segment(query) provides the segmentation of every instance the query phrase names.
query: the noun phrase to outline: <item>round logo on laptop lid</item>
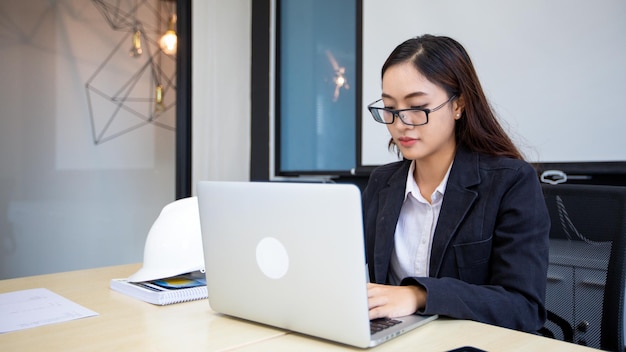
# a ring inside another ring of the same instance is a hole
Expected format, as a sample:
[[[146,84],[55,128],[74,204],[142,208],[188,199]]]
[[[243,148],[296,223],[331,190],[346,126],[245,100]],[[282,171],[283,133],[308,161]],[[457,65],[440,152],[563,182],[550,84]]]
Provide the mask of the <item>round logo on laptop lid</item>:
[[[256,256],[257,264],[263,274],[272,279],[280,279],[287,273],[289,266],[289,259],[287,251],[283,244],[275,238],[271,237],[265,237],[257,244],[256,251]]]

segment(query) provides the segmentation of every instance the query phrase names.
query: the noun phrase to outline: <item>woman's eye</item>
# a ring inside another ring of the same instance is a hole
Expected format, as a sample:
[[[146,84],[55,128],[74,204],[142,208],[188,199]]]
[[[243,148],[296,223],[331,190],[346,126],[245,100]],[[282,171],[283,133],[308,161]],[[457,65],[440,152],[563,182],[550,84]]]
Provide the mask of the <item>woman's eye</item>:
[[[424,109],[429,104],[424,102],[420,102],[418,103],[417,101],[413,103],[415,104],[407,104],[410,105],[410,108],[415,109]]]

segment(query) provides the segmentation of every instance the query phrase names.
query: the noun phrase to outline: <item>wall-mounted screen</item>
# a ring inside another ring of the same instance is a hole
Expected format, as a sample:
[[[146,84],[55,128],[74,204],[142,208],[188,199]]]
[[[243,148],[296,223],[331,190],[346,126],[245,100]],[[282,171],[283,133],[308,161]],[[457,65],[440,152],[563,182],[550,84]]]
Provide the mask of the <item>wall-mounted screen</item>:
[[[355,134],[356,110],[356,0],[300,0],[296,1],[278,1],[276,17],[276,97],[275,110],[276,132],[276,174],[286,176],[308,174],[329,174],[347,172],[355,167],[356,139]]]

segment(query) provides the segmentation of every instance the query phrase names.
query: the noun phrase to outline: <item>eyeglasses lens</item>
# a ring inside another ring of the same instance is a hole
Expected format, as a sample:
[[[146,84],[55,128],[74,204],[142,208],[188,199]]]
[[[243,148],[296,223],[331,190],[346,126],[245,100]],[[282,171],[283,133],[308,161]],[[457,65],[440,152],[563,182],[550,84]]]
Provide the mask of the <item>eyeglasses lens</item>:
[[[405,124],[420,125],[426,123],[427,119],[426,113],[421,110],[405,110],[398,113],[399,116]],[[374,109],[374,116],[377,121],[383,123],[389,124],[393,123],[394,119],[394,112],[390,111],[378,108],[380,109]]]

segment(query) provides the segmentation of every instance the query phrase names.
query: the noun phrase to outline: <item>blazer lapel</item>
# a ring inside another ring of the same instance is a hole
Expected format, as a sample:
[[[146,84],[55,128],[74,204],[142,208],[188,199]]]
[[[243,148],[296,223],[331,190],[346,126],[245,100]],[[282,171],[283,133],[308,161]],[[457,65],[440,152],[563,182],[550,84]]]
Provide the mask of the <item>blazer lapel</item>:
[[[437,277],[442,264],[445,252],[453,236],[461,222],[465,217],[469,210],[476,200],[478,195],[476,191],[468,189],[470,187],[480,183],[479,164],[478,155],[469,151],[463,147],[459,146],[449,177],[445,192],[444,199],[434,235],[433,245],[431,249],[430,272],[430,277]]]
[[[396,226],[403,203],[406,186],[406,179],[411,162],[407,160],[399,167],[389,179],[387,187],[381,190],[379,194],[379,209],[378,218],[376,222],[376,228],[375,255],[374,259],[376,282],[381,283],[385,283],[387,279],[387,274],[394,245],[394,235]]]

